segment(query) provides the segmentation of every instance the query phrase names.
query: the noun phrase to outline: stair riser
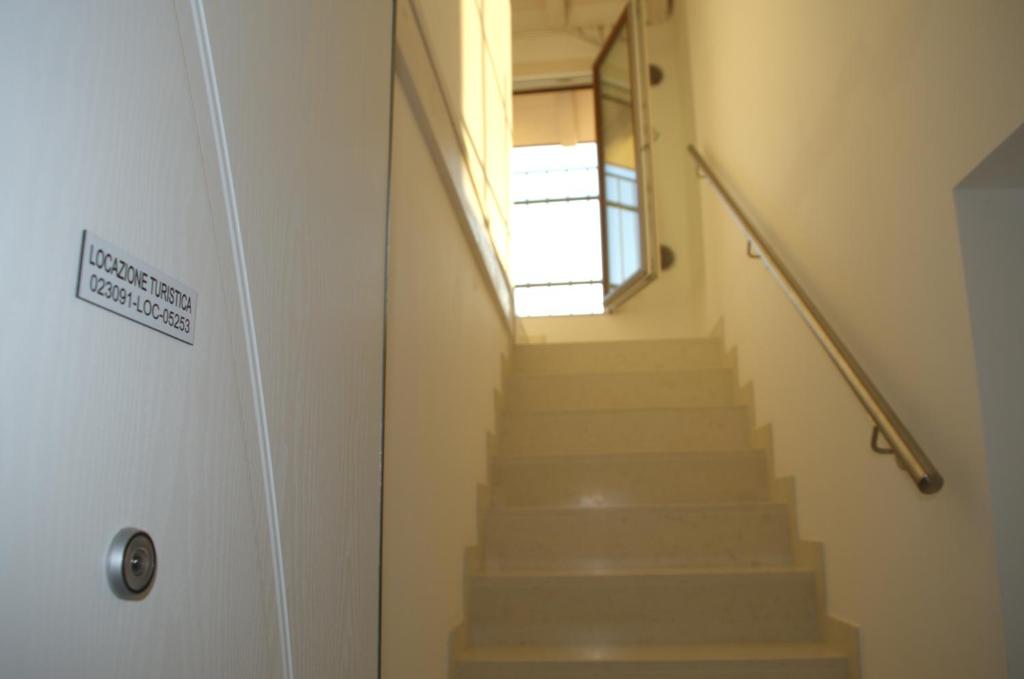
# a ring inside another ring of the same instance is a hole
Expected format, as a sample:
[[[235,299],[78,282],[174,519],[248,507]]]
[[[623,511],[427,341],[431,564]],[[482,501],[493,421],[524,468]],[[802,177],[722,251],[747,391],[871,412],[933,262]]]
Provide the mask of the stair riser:
[[[762,451],[721,451],[652,456],[610,456],[591,458],[565,456],[556,458],[493,458],[491,470],[492,493],[496,506],[607,506],[744,501],[759,501],[768,498],[768,472],[766,454]]]
[[[727,565],[783,565],[792,563],[788,510],[784,505],[773,504],[751,507],[689,508],[667,507],[639,509],[616,509],[491,511],[485,520],[484,559],[488,569],[540,569],[682,567]]]
[[[645,342],[626,342],[578,344],[522,345],[517,347],[513,368],[517,373],[526,375],[547,374],[604,373],[652,371],[674,371],[692,369],[725,367],[725,355],[721,344],[718,340],[701,339]]]
[[[814,574],[795,571],[778,573],[648,575],[599,577],[539,577],[533,578],[471,577],[467,584],[467,604],[469,637],[472,644],[654,644],[813,641],[820,639]]]
[[[849,679],[848,660],[838,658],[834,659],[790,660],[657,662],[455,662],[452,679],[634,679],[638,678],[649,679]]]
[[[507,405],[510,411],[529,412],[560,410],[663,408],[727,405],[734,403],[735,393],[734,373],[730,370],[718,369],[668,373],[640,373],[518,377],[512,378],[507,395]]]
[[[732,450],[749,446],[749,416],[746,407],[732,407],[673,410],[583,412],[575,413],[542,413],[506,416],[503,427],[502,450],[509,454],[584,454],[640,452],[673,452],[691,450]]]

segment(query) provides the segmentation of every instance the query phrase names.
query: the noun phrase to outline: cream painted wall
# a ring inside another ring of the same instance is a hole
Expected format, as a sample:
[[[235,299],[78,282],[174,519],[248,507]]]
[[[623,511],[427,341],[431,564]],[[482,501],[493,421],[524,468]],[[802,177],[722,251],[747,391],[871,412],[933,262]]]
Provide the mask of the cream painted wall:
[[[573,317],[528,318],[519,319],[517,341],[521,343],[616,340],[691,336],[704,332],[703,285],[703,261],[697,180],[685,149],[694,139],[687,45],[679,41],[673,23],[663,23],[647,27],[649,60],[662,67],[666,76],[660,85],[650,88],[652,118],[655,135],[652,152],[656,218],[660,241],[674,250],[677,260],[671,269],[661,271],[657,279],[611,314]]]
[[[486,434],[494,429],[495,391],[501,385],[502,354],[510,349],[510,336],[460,228],[403,94],[398,88],[395,101],[389,276],[384,492],[383,615],[383,679],[442,679],[447,676],[448,634],[462,619],[463,549],[476,543],[476,488],[486,480]]]
[[[992,517],[971,336],[953,196],[954,186],[1024,119],[1024,3],[983,1],[823,3],[815,0],[741,1],[690,0],[676,22],[682,40],[689,23],[699,144],[731,185],[948,479],[939,496],[922,497],[890,459],[869,451],[870,421],[762,267],[746,259],[743,240],[716,196],[706,186],[702,191],[708,274],[708,324],[724,316],[727,343],[738,346],[741,375],[754,382],[759,422],[774,424],[777,473],[796,474],[801,535],[826,542],[829,610],[861,627],[865,676],[873,679],[999,677],[1007,676],[994,558]]]
[[[512,95],[511,53],[511,12],[509,0],[412,0],[422,21],[429,46],[436,60],[437,71],[459,126],[473,189],[481,205],[493,246],[507,270],[510,249],[508,220],[510,212],[509,175],[509,151],[511,145]]]
[[[464,549],[477,542],[476,502],[478,485],[486,482],[487,436],[495,427],[495,394],[501,385],[503,358],[511,348],[511,331],[461,214],[461,205],[445,185],[448,166],[438,164],[438,154],[445,159],[461,157],[457,149],[435,147],[446,143],[411,102],[401,82],[396,83],[393,128],[385,405],[384,507],[382,591],[382,678],[387,679],[446,679],[449,634],[463,619],[462,581]],[[501,0],[424,0],[416,2],[442,82],[454,109],[465,150],[463,172],[473,176],[474,194],[495,233],[495,206],[507,184],[510,129],[504,106],[510,103],[510,72],[508,3]],[[436,82],[417,83],[436,91]]]

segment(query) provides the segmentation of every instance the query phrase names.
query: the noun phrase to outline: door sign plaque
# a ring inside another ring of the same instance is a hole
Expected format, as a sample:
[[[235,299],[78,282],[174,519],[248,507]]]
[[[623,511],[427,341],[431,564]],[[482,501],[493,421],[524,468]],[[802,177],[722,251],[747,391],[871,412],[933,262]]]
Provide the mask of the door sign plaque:
[[[98,306],[191,345],[194,344],[197,293],[190,287],[85,230],[83,236],[76,296],[80,299]]]

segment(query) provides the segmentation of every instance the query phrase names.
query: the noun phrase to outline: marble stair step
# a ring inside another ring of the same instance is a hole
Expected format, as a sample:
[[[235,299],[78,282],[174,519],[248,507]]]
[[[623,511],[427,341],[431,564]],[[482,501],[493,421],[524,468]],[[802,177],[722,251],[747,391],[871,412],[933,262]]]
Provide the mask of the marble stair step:
[[[817,595],[817,573],[812,569],[797,567],[735,568],[590,572],[574,571],[540,572],[483,572],[478,564],[469,563],[466,581],[467,628],[471,645],[540,644],[687,644],[820,641],[822,632]]]
[[[493,508],[486,514],[483,536],[483,557],[486,570],[535,569],[685,567],[732,565],[790,565],[793,560],[789,507],[782,503],[734,503],[730,504],[587,508]]]
[[[725,368],[704,368],[681,371],[596,373],[561,375],[516,375],[510,379],[506,399],[506,406],[510,412],[531,412],[619,408],[625,409],[728,405],[734,403],[736,394],[736,380],[734,370]]]
[[[609,645],[587,646],[466,646],[464,630],[457,631],[453,645],[452,679],[636,679],[640,677],[647,679],[850,679],[850,662],[841,649],[822,643],[729,644],[672,646],[623,646]]]
[[[562,374],[606,372],[671,371],[695,368],[726,367],[725,354],[721,340],[716,338],[681,339],[607,342],[595,343],[523,344],[516,346],[513,367],[514,373],[526,375]]]
[[[638,452],[674,452],[690,450],[729,450],[750,446],[750,415],[747,406],[709,406],[704,407],[621,410],[570,411],[506,414],[502,422],[500,444],[502,453],[515,455],[546,454],[580,454]]]
[[[547,455],[525,456],[494,455],[490,459],[490,475],[492,498],[495,506],[609,506],[722,502],[765,501],[769,495],[767,452],[757,449],[736,450],[586,455]]]

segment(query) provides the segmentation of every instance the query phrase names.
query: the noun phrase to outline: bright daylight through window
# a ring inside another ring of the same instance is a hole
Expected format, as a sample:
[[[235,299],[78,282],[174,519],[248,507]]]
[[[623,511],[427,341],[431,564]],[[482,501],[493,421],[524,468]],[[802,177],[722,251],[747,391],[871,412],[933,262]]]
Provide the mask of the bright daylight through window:
[[[553,145],[518,147],[512,150],[512,281],[515,288],[515,308],[517,316],[543,316],[597,314],[603,313],[602,255],[597,148],[594,142],[569,146]]]

